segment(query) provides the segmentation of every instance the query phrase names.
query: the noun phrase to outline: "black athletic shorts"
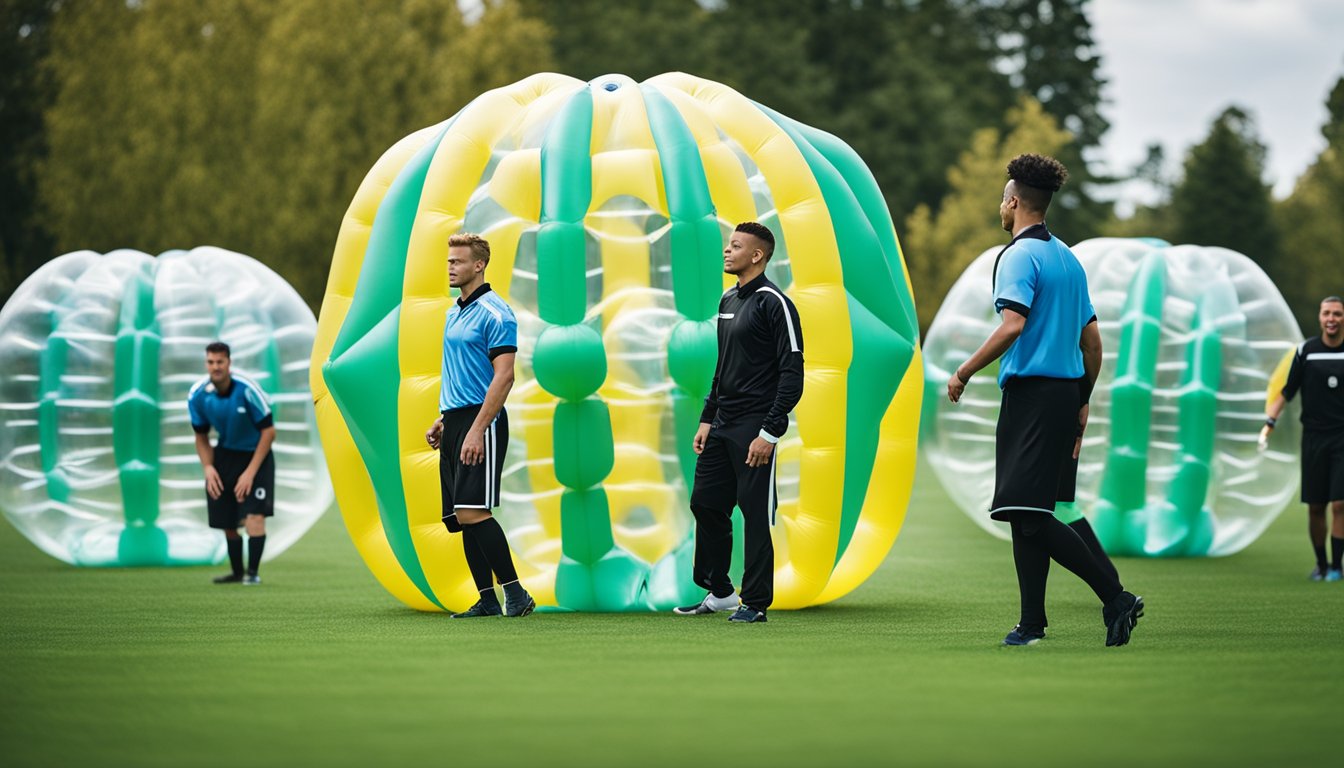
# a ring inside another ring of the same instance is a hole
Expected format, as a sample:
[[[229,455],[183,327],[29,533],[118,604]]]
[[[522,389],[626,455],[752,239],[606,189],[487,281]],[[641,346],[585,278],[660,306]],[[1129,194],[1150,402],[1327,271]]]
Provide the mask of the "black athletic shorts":
[[[443,430],[440,446],[440,470],[442,509],[442,518],[449,531],[460,531],[455,512],[460,508],[493,509],[500,504],[500,484],[508,442],[508,422],[506,410],[501,409],[493,424],[486,429],[484,436],[484,460],[474,465],[464,465],[461,460],[461,451],[466,436],[480,409],[480,404],[442,412]]]
[[[236,529],[242,525],[246,516],[252,515],[273,516],[274,508],[275,463],[273,453],[268,453],[260,466],[254,479],[251,493],[241,502],[236,499],[234,488],[238,479],[250,463],[254,452],[225,449],[216,447],[214,451],[214,465],[223,483],[223,492],[219,499],[212,499],[207,492],[207,504],[210,527],[220,529]]]
[[[770,524],[774,524],[777,507],[775,466],[778,453],[778,444],[767,464],[759,467],[748,467],[746,463],[749,446],[760,433],[759,422],[753,419],[745,419],[747,423],[728,427],[715,427],[711,429],[702,452],[697,459],[690,506],[722,512],[731,515],[734,506],[739,507],[745,516],[768,516]]]
[[[1007,521],[1014,510],[1028,510],[1053,513],[1057,502],[1075,500],[1077,461],[1072,456],[1078,433],[1078,414],[1081,406],[1078,379],[1060,379],[1044,377],[1012,377],[1005,384],[996,432],[996,474],[995,491],[990,512],[993,519]]]
[[[1344,499],[1344,433],[1303,430],[1302,439],[1301,480],[1301,502],[1308,504],[1323,504]]]

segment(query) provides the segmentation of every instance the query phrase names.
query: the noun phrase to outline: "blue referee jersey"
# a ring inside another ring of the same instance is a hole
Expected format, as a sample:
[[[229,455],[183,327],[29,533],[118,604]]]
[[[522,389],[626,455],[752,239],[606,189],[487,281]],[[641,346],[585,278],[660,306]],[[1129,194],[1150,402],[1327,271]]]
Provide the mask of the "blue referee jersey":
[[[227,391],[220,392],[207,376],[190,389],[187,401],[192,428],[198,433],[207,434],[213,426],[220,437],[215,447],[229,450],[253,452],[258,445],[261,431],[273,425],[273,417],[270,405],[265,394],[255,382],[236,373],[231,375],[231,384]]]
[[[492,362],[498,355],[517,351],[517,323],[513,310],[485,283],[469,296],[458,299],[447,312],[444,330],[439,408],[441,412],[463,407],[482,404],[494,374]]]
[[[998,381],[1001,388],[1013,376],[1079,379],[1085,372],[1079,343],[1082,329],[1096,317],[1089,294],[1086,273],[1070,249],[1041,223],[1024,229],[999,255],[994,276],[995,310],[1011,309],[1027,317],[1022,332],[1001,358]]]

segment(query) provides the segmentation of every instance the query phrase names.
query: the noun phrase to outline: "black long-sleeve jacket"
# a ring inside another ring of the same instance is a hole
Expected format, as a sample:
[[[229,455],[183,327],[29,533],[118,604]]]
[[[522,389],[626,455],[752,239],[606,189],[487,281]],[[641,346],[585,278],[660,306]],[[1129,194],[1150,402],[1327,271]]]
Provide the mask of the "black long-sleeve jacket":
[[[789,414],[801,398],[803,387],[803,338],[798,312],[790,299],[762,274],[743,286],[733,286],[721,298],[718,319],[718,358],[713,382],[700,421],[719,427],[737,426],[749,422],[759,424],[763,438],[775,443],[787,431]]]

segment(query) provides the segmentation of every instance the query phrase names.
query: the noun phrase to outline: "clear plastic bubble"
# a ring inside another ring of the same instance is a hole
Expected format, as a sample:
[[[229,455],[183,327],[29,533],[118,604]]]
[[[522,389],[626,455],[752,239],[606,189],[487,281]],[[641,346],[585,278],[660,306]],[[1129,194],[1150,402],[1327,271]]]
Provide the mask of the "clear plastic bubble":
[[[1077,508],[1091,520],[1108,551],[1117,554],[1163,556],[1232,554],[1251,544],[1294,496],[1298,481],[1297,449],[1301,428],[1291,412],[1284,412],[1267,452],[1256,451],[1272,375],[1302,337],[1291,312],[1273,282],[1248,257],[1222,247],[1170,246],[1153,239],[1088,239],[1072,248],[1086,271],[1103,341],[1104,360],[1094,395],[1078,471]],[[994,369],[983,371],[971,380],[959,405],[948,402],[945,387],[951,373],[974,352],[998,323],[991,300],[991,271],[1001,246],[985,251],[964,272],[945,299],[925,339],[926,421],[921,438],[932,466],[953,500],[982,527],[1006,539],[1008,526],[990,520],[987,512],[993,492],[995,429],[1001,399]],[[1151,398],[1150,408],[1115,403],[1116,386],[1128,387],[1140,404]],[[1137,331],[1146,324],[1157,331],[1146,337]],[[1141,485],[1143,494],[1123,491]]]
[[[225,555],[224,536],[208,527],[202,472],[186,407],[188,389],[204,377],[204,345],[219,338],[232,346],[232,370],[256,381],[270,397],[277,429],[275,516],[268,521],[266,559],[274,558],[296,541],[329,506],[333,498],[316,432],[307,376],[316,320],[297,293],[278,275],[252,258],[218,248],[202,247],[189,251],[169,251],[156,258],[134,250],[71,253],[49,262],[26,279],[0,313],[0,510],[27,537],[51,556],[76,565],[169,565],[218,563]]]

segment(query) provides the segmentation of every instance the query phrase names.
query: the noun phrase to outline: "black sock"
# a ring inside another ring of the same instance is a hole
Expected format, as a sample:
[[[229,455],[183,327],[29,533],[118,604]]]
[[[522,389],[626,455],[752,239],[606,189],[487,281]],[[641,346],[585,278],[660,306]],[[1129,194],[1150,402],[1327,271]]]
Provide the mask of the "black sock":
[[[1337,537],[1331,536],[1331,568],[1335,570],[1341,570],[1342,565],[1344,565],[1344,537]]]
[[[1037,531],[1032,535],[1027,535],[1020,520],[1015,517],[1011,522],[1014,562],[1018,578],[1021,603],[1019,625],[1025,631],[1037,630],[1042,632],[1047,625],[1045,609],[1045,598],[1050,559],[1042,538]]]
[[[500,585],[506,585],[511,582],[517,582],[518,578],[514,566],[508,544],[507,537],[496,519],[492,517],[488,517],[484,520],[463,528],[472,530],[472,534]]]
[[[263,535],[250,537],[248,541],[248,571],[249,575],[256,576],[259,568],[267,536]]]
[[[1103,604],[1108,604],[1124,590],[1119,581],[1104,570],[1083,541],[1074,530],[1049,513],[1022,512],[1017,515],[1022,521],[1023,530],[1027,535],[1044,537],[1044,546],[1051,558],[1082,579],[1091,587]]]
[[[236,536],[231,538],[226,538],[228,554],[234,576],[243,576],[243,561],[242,557],[243,545],[241,537]]]
[[[464,554],[475,585],[483,600],[487,594],[494,599],[493,584],[490,565],[478,543],[475,534],[475,526],[464,526],[462,532],[462,537]]]
[[[1326,549],[1323,543],[1319,545],[1313,544],[1313,546],[1317,560],[1318,567],[1321,571],[1325,571],[1327,568],[1327,562]]]
[[[1118,571],[1101,544],[1089,522],[1084,518],[1068,524],[1085,544],[1091,552],[1099,565],[1114,579],[1119,580]]]

